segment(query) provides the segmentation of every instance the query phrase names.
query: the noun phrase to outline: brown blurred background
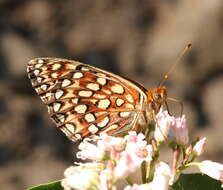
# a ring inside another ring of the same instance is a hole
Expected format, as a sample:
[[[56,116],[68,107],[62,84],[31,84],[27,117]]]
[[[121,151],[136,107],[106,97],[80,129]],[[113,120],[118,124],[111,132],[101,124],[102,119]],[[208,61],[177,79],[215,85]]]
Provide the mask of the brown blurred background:
[[[26,66],[28,61],[35,57],[57,57],[73,59],[108,70],[117,74],[121,74],[141,83],[147,88],[153,88],[159,83],[163,75],[170,69],[179,53],[190,40],[193,44],[192,49],[171,74],[167,84],[169,96],[182,100],[184,104],[184,112],[187,116],[191,137],[208,136],[207,150],[202,159],[211,159],[219,162],[223,162],[222,130],[223,126],[223,0],[217,0],[122,0],[69,0],[65,1],[59,0],[0,0],[0,7],[0,183],[1,189],[8,190],[24,189],[31,186],[63,178],[63,170],[74,162],[75,145],[66,138],[54,125],[49,118],[46,109],[32,88],[26,74]],[[181,107],[177,104],[171,104],[171,110],[178,115]]]

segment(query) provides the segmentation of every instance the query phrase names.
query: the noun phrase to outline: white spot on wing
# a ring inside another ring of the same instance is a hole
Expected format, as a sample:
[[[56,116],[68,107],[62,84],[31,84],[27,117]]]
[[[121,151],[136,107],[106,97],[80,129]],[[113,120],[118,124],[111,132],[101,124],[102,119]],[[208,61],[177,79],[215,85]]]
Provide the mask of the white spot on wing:
[[[109,130],[114,130],[119,127],[118,124],[114,124],[112,125],[103,131],[104,132],[111,131]]]
[[[134,100],[132,96],[133,95],[127,94],[126,97],[127,100],[132,103],[134,102]]]
[[[53,104],[53,108],[54,112],[58,112],[59,111],[61,107],[61,103],[56,102],[54,103]]]
[[[119,97],[116,101],[116,105],[119,106],[121,106],[124,102],[124,100],[120,98]]]
[[[47,86],[48,85],[44,84],[39,87],[43,90],[47,90]]]
[[[52,73],[51,76],[53,78],[58,78],[59,74],[57,73]]]
[[[103,109],[105,109],[109,107],[110,103],[111,103],[109,99],[103,99],[105,100],[100,100],[98,103],[97,107]]]
[[[66,64],[66,68],[70,70],[76,70],[76,66],[78,65],[72,64]]]
[[[52,69],[53,71],[58,70],[61,66],[62,65],[57,63],[52,65]]]
[[[90,70],[86,67],[82,67],[81,70],[84,71],[88,71]]]
[[[84,116],[86,117],[84,117],[87,122],[91,122],[95,121],[95,118],[93,114],[91,113],[89,113]]]
[[[51,99],[53,94],[51,92],[47,92],[45,96],[46,98]]]
[[[34,69],[34,74],[37,76],[40,72],[40,70],[36,69],[35,71]]]
[[[45,62],[41,59],[39,59],[38,62],[39,64],[43,64]]]
[[[72,103],[77,104],[78,102],[78,98],[73,98],[72,101]]]
[[[105,127],[109,122],[109,118],[107,117],[105,117],[99,124],[98,122],[98,126],[101,127]]]
[[[59,89],[57,89],[55,93],[55,98],[58,99],[63,96],[64,92],[63,90]]]
[[[134,106],[131,104],[125,104],[126,107],[130,109],[134,109]]]
[[[90,133],[95,134],[98,130],[98,128],[93,124],[91,124],[88,128],[89,132],[92,132]]]
[[[63,87],[69,86],[71,83],[71,81],[67,79],[64,79],[61,85]]]
[[[40,83],[42,83],[40,82],[44,79],[41,77],[37,77],[37,82]]]
[[[76,112],[81,114],[86,112],[87,108],[87,106],[85,105],[77,105],[75,108],[75,110]]]
[[[125,93],[124,92],[124,89],[121,85],[117,84],[116,84],[112,86],[111,89],[114,93],[121,94]]]
[[[78,79],[83,77],[83,74],[81,72],[77,72],[73,74],[73,78]]]
[[[65,124],[65,126],[71,133],[75,133],[75,126],[72,124]]]
[[[94,92],[86,90],[82,90],[78,92],[78,95],[84,97],[91,97],[93,93]]]
[[[36,92],[39,93],[41,92],[41,89],[37,87],[36,89],[35,87]]]
[[[36,68],[40,68],[43,64],[44,63],[38,63],[37,65],[36,63]]]
[[[99,77],[98,79],[97,77],[97,82],[102,85],[105,85],[106,83],[106,79],[104,78]]]
[[[120,116],[123,117],[129,117],[131,112],[120,112]]]
[[[86,88],[90,89],[94,91],[98,91],[100,88],[98,84],[96,83],[88,83],[86,86]]]

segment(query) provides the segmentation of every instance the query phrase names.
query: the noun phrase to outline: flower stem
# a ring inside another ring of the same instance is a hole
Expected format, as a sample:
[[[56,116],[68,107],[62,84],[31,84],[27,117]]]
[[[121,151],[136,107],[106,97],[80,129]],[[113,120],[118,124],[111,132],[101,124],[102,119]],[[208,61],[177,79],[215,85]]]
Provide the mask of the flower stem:
[[[156,159],[152,160],[149,164],[149,166],[147,166],[146,177],[146,181],[147,183],[152,181],[154,173],[155,168],[155,164],[157,160]]]
[[[146,165],[147,165],[145,161],[143,161],[141,165],[141,170],[142,182],[145,183],[146,183],[146,177],[147,179],[146,173],[147,175],[147,170]]]

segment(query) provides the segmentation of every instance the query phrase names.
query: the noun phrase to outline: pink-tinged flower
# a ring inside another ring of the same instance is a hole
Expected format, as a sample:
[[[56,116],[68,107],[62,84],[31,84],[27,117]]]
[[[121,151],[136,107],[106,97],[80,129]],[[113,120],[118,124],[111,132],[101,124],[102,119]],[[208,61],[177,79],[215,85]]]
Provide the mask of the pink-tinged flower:
[[[172,116],[169,115],[167,111],[163,111],[161,108],[159,112],[156,116],[157,120],[154,136],[155,140],[160,143],[161,142],[166,141],[168,142],[173,141],[180,145],[184,145],[188,144],[189,138],[188,133],[188,129],[186,125],[186,120],[184,114],[182,117],[176,118]]]
[[[114,176],[117,178],[124,178],[126,177],[131,173],[135,171],[136,171],[136,169],[140,166],[141,162],[139,162],[135,160],[134,160],[132,156],[126,152],[122,152],[120,158],[117,163],[116,167],[114,169]]]
[[[174,122],[174,117],[170,116],[167,111],[163,111],[161,108],[160,110],[156,116],[157,120],[154,135],[154,137],[157,142],[162,142],[167,140],[167,138],[173,138],[173,136],[174,136],[172,127],[173,127],[175,120]]]
[[[126,140],[128,144],[132,143],[136,144],[141,143],[145,144],[147,142],[143,139],[145,139],[145,136],[141,133],[138,134],[134,131],[130,131],[128,135],[125,136],[125,140]]]
[[[123,189],[126,190],[152,190],[151,187],[151,185],[149,184],[145,184],[139,185],[135,184],[132,186],[128,186]]]
[[[135,131],[131,131],[125,138],[127,142],[125,150],[125,152],[127,152],[132,156],[134,160],[136,160],[138,159],[140,163],[143,161],[150,161],[152,160],[153,150],[152,145],[147,145],[147,142],[143,139],[145,139],[145,136],[141,133],[137,134]]]
[[[117,162],[117,164],[114,170],[114,173],[115,177],[120,178],[128,176],[131,173],[137,170],[140,166],[143,161],[151,161],[152,159],[153,150],[151,145],[147,145],[147,143],[144,139],[146,137],[142,134],[136,134],[136,132],[131,131],[126,137],[125,135],[126,145],[125,150],[120,153],[120,157]]]
[[[125,147],[125,140],[123,138],[110,136],[105,133],[101,133],[100,136],[101,140],[99,140],[97,144],[99,148],[107,152],[120,151],[122,151]]]
[[[205,137],[201,139],[197,142],[196,143],[193,148],[192,151],[194,155],[199,156],[204,152],[204,150],[206,143],[206,137]]]
[[[153,153],[153,149],[152,145],[148,145],[144,147],[136,147],[135,152],[135,156],[136,156],[140,159],[144,160],[142,161],[146,161],[148,162],[152,160]]]
[[[81,166],[72,166],[66,169],[64,173],[65,178],[62,180],[61,184],[64,188],[65,190],[69,190],[73,189],[80,190],[88,189],[91,187],[96,187],[96,189],[99,189],[99,177],[97,169],[93,168],[83,167],[83,165]],[[88,165],[89,166],[90,162]]]
[[[163,162],[159,162],[156,166],[154,176],[152,183],[152,190],[168,190],[169,188],[169,184],[171,183],[172,173],[171,175],[171,170],[168,164],[167,164]]]
[[[220,180],[223,182],[223,165],[219,163],[210,161],[211,160],[205,160],[198,164],[199,170],[200,168],[201,173],[203,173],[215,179]]]
[[[89,159],[94,161],[98,161],[102,160],[105,155],[105,154],[104,150],[86,141],[82,141],[84,142],[80,143],[79,147],[80,151],[76,153],[77,158],[84,159],[82,160]]]
[[[184,145],[188,144],[189,140],[188,131],[188,129],[186,125],[186,119],[184,114],[183,116],[175,119],[174,122],[173,129],[176,143],[180,145]]]

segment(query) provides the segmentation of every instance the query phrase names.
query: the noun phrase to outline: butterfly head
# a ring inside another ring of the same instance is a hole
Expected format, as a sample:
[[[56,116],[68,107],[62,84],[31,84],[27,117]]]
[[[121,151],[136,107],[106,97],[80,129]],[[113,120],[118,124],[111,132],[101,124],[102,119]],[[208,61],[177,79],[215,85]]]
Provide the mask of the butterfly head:
[[[149,106],[151,109],[155,111],[155,113],[158,113],[159,110],[162,105],[166,102],[167,98],[167,92],[166,87],[162,86],[152,89],[148,90],[147,93],[148,100]]]

